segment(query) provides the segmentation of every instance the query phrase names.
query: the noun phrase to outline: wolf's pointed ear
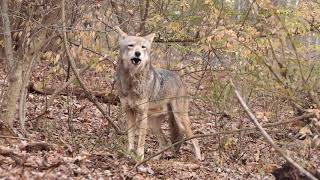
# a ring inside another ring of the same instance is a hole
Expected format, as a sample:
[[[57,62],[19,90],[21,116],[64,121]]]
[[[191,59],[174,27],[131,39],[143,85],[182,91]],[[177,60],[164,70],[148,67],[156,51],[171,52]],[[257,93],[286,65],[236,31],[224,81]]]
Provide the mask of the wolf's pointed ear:
[[[128,36],[126,33],[121,30],[119,26],[115,26],[115,28],[121,39],[122,39]]]
[[[144,36],[144,40],[145,39],[150,42],[152,42],[155,36],[155,33],[152,33],[146,36]]]

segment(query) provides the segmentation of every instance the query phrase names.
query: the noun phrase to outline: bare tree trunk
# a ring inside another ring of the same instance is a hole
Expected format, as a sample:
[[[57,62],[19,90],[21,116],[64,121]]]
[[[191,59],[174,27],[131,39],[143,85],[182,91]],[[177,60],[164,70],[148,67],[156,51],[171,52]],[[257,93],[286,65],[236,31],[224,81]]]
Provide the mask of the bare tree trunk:
[[[4,34],[5,46],[6,64],[6,69],[8,73],[12,68],[13,66],[13,57],[12,42],[10,26],[10,22],[8,14],[8,5],[7,0],[3,0],[2,2],[1,0],[1,12],[4,28]]]
[[[12,68],[13,64],[13,59],[12,44],[10,26],[10,22],[8,14],[8,2],[5,0],[3,0],[1,4],[1,13],[3,22],[4,30],[5,49],[6,61],[6,69],[8,73]]]
[[[25,38],[22,40],[19,51],[18,49],[19,54],[18,58],[23,59],[22,70],[23,68],[24,72],[22,72],[22,79],[20,96],[19,109],[19,118],[21,131],[23,135],[27,135],[25,124],[26,120],[26,99],[28,91],[27,89],[29,82],[30,76],[31,76],[34,64],[37,63],[41,55],[46,49],[46,47],[50,45],[51,41],[57,36],[53,31],[45,29],[39,30],[34,34],[35,29],[30,29],[28,33],[33,34],[30,38],[29,46],[24,43]],[[58,8],[44,15],[43,14],[43,18],[39,18],[41,23],[46,26],[50,26],[59,22],[57,18],[59,10]],[[60,4],[60,0],[52,0],[51,2],[53,6]],[[35,17],[34,13],[29,14],[26,11],[27,16]]]
[[[140,18],[141,22],[140,25],[140,29],[139,31],[143,36],[146,30],[145,27],[148,14],[149,10],[150,2],[149,0],[139,0],[140,12]]]
[[[5,39],[5,50],[7,66],[8,74],[8,88],[4,94],[4,98],[2,103],[0,115],[0,119],[5,127],[0,133],[8,135],[8,134],[12,134],[11,127],[12,129],[15,118],[16,110],[16,105],[20,92],[22,80],[22,71],[21,62],[17,59],[14,58],[12,46],[12,40],[11,36],[10,23],[8,15],[8,0],[1,0],[2,16],[4,28]]]

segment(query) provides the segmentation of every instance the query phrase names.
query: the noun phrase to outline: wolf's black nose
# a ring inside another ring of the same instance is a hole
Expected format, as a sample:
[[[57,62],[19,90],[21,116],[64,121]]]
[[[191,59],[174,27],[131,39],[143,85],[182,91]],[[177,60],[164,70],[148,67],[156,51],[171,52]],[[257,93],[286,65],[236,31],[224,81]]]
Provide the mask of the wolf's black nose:
[[[135,54],[136,57],[138,57],[142,54],[138,51],[136,51]]]

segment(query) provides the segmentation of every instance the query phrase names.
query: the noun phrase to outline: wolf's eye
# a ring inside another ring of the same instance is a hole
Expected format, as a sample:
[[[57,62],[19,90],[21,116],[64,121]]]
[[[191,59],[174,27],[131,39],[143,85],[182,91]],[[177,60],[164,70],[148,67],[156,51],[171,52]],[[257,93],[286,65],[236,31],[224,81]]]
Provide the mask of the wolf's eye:
[[[145,49],[147,47],[143,45],[142,44],[142,48]]]
[[[128,47],[133,47],[134,45],[133,44],[129,44]]]

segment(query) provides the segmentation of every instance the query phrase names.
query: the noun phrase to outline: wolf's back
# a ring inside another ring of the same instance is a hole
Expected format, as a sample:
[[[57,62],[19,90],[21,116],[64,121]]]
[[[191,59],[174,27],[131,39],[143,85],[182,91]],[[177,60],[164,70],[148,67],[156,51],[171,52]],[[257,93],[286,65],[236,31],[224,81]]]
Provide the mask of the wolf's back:
[[[152,91],[151,100],[158,100],[170,98],[174,98],[184,96],[186,95],[186,90],[182,81],[180,77],[174,72],[168,70],[162,69],[156,69],[155,71],[154,69],[155,77],[154,86]]]

